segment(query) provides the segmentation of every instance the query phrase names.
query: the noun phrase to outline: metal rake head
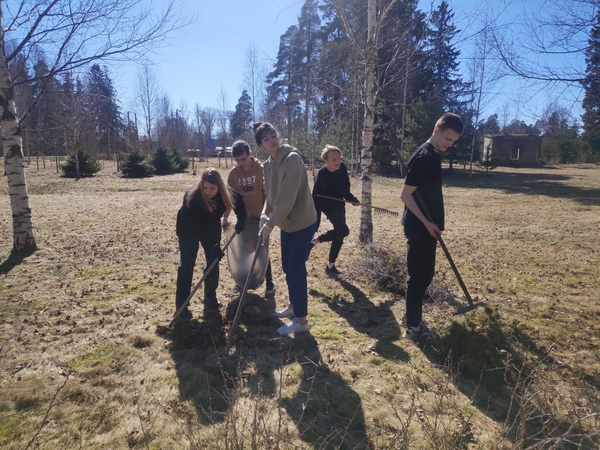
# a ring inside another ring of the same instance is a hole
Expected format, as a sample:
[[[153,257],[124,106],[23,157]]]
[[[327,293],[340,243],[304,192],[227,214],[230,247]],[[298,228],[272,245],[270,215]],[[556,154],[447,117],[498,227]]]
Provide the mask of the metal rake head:
[[[371,206],[372,209],[377,213],[389,215],[394,217],[398,217],[399,215],[399,213],[395,211],[393,211],[383,208],[375,206]]]

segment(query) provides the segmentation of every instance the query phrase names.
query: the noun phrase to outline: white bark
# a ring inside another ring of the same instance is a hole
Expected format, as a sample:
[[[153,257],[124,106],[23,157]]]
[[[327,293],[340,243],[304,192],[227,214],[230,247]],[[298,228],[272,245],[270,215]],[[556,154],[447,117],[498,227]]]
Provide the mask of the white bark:
[[[372,194],[372,153],[375,106],[375,81],[374,77],[376,60],[375,36],[376,14],[376,0],[368,0],[368,11],[367,62],[365,72],[365,99],[364,122],[362,134],[361,151],[362,184],[361,217],[359,239],[362,243],[372,242],[373,236],[372,210],[371,206]]]
[[[2,29],[2,13],[0,9],[0,116],[2,143],[4,155],[5,171],[7,177],[13,221],[13,243],[12,256],[26,256],[36,251],[36,245],[33,230],[31,211],[26,182],[20,125],[17,117],[15,103],[11,98],[11,82],[7,63],[4,51],[4,35]]]

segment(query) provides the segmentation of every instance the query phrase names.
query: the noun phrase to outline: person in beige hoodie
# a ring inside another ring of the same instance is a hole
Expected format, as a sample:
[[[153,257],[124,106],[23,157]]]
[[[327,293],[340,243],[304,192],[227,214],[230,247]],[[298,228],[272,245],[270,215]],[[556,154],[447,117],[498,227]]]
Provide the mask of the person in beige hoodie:
[[[264,164],[265,187],[267,196],[260,222],[260,234],[263,244],[267,242],[275,225],[281,229],[281,258],[283,271],[286,275],[290,304],[283,310],[273,314],[277,317],[294,317],[290,323],[277,329],[277,333],[285,335],[293,333],[308,331],[309,325],[307,318],[308,312],[308,295],[306,261],[310,250],[311,241],[316,229],[317,215],[310,189],[304,163],[298,150],[288,145],[281,145],[279,134],[270,123],[256,122],[253,127],[256,142],[270,157]]]

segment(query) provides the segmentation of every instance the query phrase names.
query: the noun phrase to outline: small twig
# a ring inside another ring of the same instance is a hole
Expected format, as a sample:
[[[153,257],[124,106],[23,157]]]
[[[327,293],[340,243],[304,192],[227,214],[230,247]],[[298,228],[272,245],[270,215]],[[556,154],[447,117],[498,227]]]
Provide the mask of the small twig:
[[[33,443],[37,438],[46,424],[50,412],[59,393],[64,388],[70,377],[69,373],[63,383],[59,386],[54,395],[50,403],[46,412],[43,420],[39,428],[33,437],[26,446],[24,450],[27,450]]]

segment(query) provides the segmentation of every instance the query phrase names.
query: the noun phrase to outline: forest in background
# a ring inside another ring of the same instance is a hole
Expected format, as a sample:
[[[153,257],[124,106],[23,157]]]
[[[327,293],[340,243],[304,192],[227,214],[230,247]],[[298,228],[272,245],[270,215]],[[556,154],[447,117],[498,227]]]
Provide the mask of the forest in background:
[[[171,100],[161,92],[151,65],[144,65],[139,74],[136,86],[136,111],[124,112],[108,68],[96,62],[82,73],[69,71],[51,76],[43,47],[22,48],[9,62],[17,111],[23,112],[21,126],[24,154],[29,155],[65,155],[77,149],[99,154],[125,153],[134,150],[153,151],[162,146],[183,150],[191,148],[207,153],[209,147],[230,145],[237,138],[246,136],[254,120],[267,120],[275,124],[288,141],[302,150],[307,162],[313,162],[314,155],[325,143],[334,143],[343,149],[349,162],[359,163],[364,111],[365,48],[367,24],[366,5],[361,1],[306,0],[297,21],[282,35],[274,65],[266,70],[259,64],[256,48],[249,48],[244,87],[233,111],[228,110],[224,100],[221,107],[195,107],[190,110],[174,109]],[[510,119],[501,111],[486,117],[481,117],[483,103],[493,90],[493,84],[510,70],[520,70],[517,60],[508,59],[509,53],[492,21],[478,31],[479,57],[470,59],[469,68],[461,67],[454,13],[449,3],[443,0],[429,15],[419,9],[417,0],[380,1],[379,11],[390,10],[377,28],[375,120],[373,147],[374,170],[381,174],[394,174],[397,170],[396,157],[386,138],[383,126],[396,131],[405,157],[428,137],[434,122],[445,111],[455,111],[468,123],[465,134],[446,155],[451,165],[477,159],[485,133],[544,134],[540,159],[547,163],[597,162],[600,154],[600,101],[598,76],[600,69],[600,14],[597,2],[573,2],[589,8],[578,12],[582,20],[593,20],[585,50],[586,66],[578,81],[584,88],[583,117],[573,117],[571,110],[551,102],[539,119],[530,124],[518,119]]]

